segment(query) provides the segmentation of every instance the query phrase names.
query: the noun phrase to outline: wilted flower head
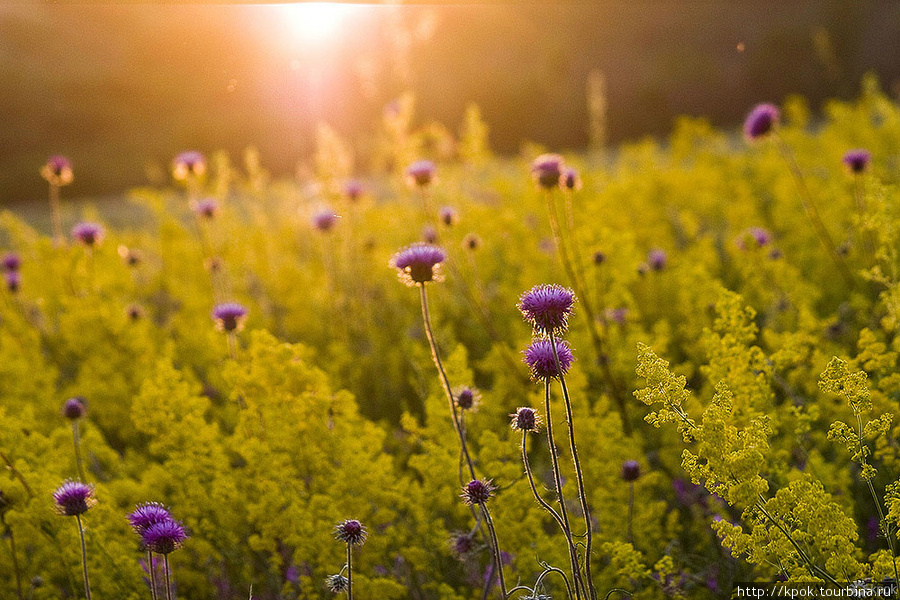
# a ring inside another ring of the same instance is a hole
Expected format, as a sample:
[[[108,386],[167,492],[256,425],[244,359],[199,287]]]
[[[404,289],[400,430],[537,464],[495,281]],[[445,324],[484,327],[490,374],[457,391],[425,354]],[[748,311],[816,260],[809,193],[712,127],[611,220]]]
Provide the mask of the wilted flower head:
[[[356,519],[350,519],[342,522],[335,526],[334,534],[336,539],[350,545],[362,545],[365,541],[367,536],[367,532],[364,526]]]
[[[163,520],[151,524],[141,533],[142,543],[144,547],[153,552],[160,554],[168,554],[181,547],[183,543],[188,537],[183,525],[171,518]]]
[[[564,161],[560,155],[556,154],[542,154],[535,159],[532,164],[531,172],[534,179],[539,186],[545,189],[552,189],[558,187],[561,183],[561,179],[563,175]]]
[[[75,516],[83,514],[92,506],[96,503],[93,487],[79,481],[67,480],[52,494],[56,505],[57,512],[62,515],[67,516]]]
[[[313,216],[311,220],[312,225],[317,231],[328,232],[336,225],[338,217],[331,208],[325,208],[316,212]]]
[[[473,233],[470,233],[463,237],[463,247],[469,250],[473,251],[478,249],[481,245],[481,238],[477,235]]]
[[[343,191],[348,200],[355,202],[361,198],[365,192],[365,188],[361,181],[354,179],[350,179],[344,183]]]
[[[153,525],[168,520],[173,520],[169,511],[163,504],[156,502],[146,502],[137,505],[134,511],[128,515],[129,523],[134,531],[141,535]]]
[[[211,313],[212,318],[216,321],[216,328],[222,331],[229,332],[242,329],[248,312],[246,308],[240,304],[231,302],[217,305],[213,309]]]
[[[404,248],[394,255],[390,263],[394,268],[398,269],[400,278],[409,285],[424,284],[430,281],[440,281],[439,265],[447,258],[444,250],[434,245],[422,243],[415,243]]]
[[[562,182],[565,187],[570,190],[576,191],[581,189],[582,183],[578,171],[571,167],[567,167],[563,169]]]
[[[441,222],[445,225],[449,227],[455,225],[458,219],[458,215],[456,210],[452,207],[448,206],[444,206],[439,210],[439,214]]]
[[[86,413],[85,398],[79,396],[75,396],[66,400],[63,405],[62,413],[65,418],[72,420],[76,420],[82,418]]]
[[[743,128],[745,136],[748,140],[755,140],[763,137],[772,131],[777,125],[780,119],[780,111],[776,106],[767,103],[758,105],[752,109],[746,118]]]
[[[409,165],[406,171],[408,182],[412,185],[423,187],[428,185],[433,181],[436,171],[435,163],[429,160],[417,160]]]
[[[432,225],[427,225],[423,227],[422,238],[424,242],[430,244],[434,244],[437,240],[438,235],[436,230]]]
[[[204,155],[197,151],[186,151],[177,155],[173,161],[173,176],[175,180],[182,181],[192,177],[198,177],[203,175],[206,170],[206,163]]]
[[[73,181],[74,177],[71,163],[67,157],[60,155],[55,155],[50,157],[40,171],[43,178],[53,185],[61,186],[69,184]]]
[[[78,241],[86,246],[91,247],[100,244],[104,236],[105,232],[102,226],[96,223],[90,222],[82,222],[74,226],[71,231],[71,236]]]
[[[568,318],[572,313],[575,297],[573,291],[556,284],[543,284],[532,288],[520,296],[519,308],[526,321],[532,325],[536,334],[553,334],[566,332],[568,324]]]
[[[219,209],[219,202],[213,198],[204,198],[193,203],[191,207],[195,214],[204,218],[211,219],[215,217]]]
[[[647,263],[650,268],[655,271],[661,271],[666,267],[667,261],[667,254],[663,249],[656,248],[649,251],[647,257]]]
[[[471,553],[475,548],[475,539],[473,535],[469,533],[457,533],[450,538],[450,548],[455,557],[461,560]]]
[[[21,264],[21,259],[19,255],[11,252],[4,255],[2,259],[2,268],[6,271],[19,271]]]
[[[18,292],[21,286],[21,275],[19,271],[8,271],[4,273],[4,278],[6,285],[8,291],[14,294]]]
[[[343,574],[334,574],[327,577],[325,583],[331,593],[341,593],[346,592],[349,586],[349,580]]]
[[[856,149],[846,152],[842,160],[842,161],[851,173],[858,174],[865,172],[867,169],[871,159],[871,154],[868,150],[862,149]]]
[[[641,472],[639,463],[634,460],[628,460],[622,465],[621,475],[624,480],[629,482],[634,481],[639,478]]]
[[[524,362],[530,367],[533,379],[546,380],[560,377],[560,371],[557,367],[553,350],[550,340],[540,339],[532,342],[530,346],[524,351]],[[559,367],[564,375],[567,372],[574,360],[571,350],[565,341],[557,341],[556,345],[559,361]]]
[[[463,410],[472,410],[478,405],[480,398],[480,394],[477,389],[466,386],[461,388],[455,393],[454,398],[456,405]]]
[[[512,419],[511,425],[512,429],[526,432],[531,431],[538,431],[540,423],[539,417],[534,409],[529,407],[519,407],[516,413],[511,415]]]
[[[461,496],[467,505],[478,505],[486,503],[493,494],[496,489],[491,480],[472,480],[463,487]]]

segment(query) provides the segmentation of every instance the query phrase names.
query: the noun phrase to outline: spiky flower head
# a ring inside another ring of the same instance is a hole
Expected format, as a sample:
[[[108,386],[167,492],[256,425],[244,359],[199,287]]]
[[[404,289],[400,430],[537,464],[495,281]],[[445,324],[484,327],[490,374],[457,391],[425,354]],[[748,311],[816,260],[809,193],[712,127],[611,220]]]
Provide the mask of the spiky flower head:
[[[567,167],[563,169],[562,180],[563,185],[569,190],[576,191],[581,189],[582,183],[578,172],[575,168]]]
[[[463,487],[461,496],[467,505],[481,505],[486,503],[492,496],[496,489],[491,480],[476,480],[471,481]]]
[[[166,519],[150,524],[145,530],[141,532],[141,540],[144,547],[153,552],[160,554],[168,554],[181,547],[185,540],[189,538],[182,524],[171,518]]]
[[[564,167],[564,159],[558,154],[542,154],[533,161],[531,168],[532,177],[539,186],[547,190],[555,188],[560,186]]]
[[[334,533],[336,539],[345,543],[356,546],[363,544],[367,537],[367,532],[364,526],[357,519],[349,519],[343,521],[335,526]]]
[[[86,413],[86,401],[84,397],[78,396],[67,399],[64,403],[62,409],[62,413],[65,418],[73,421],[82,418]]]
[[[539,339],[533,341],[529,347],[524,351],[524,362],[530,367],[533,380],[547,380],[559,377],[561,368],[562,374],[566,373],[575,359],[568,344],[564,341],[557,341],[556,346],[559,362],[558,370],[551,342],[546,339]]]
[[[512,418],[511,428],[515,430],[526,432],[530,431],[535,432],[539,431],[540,421],[539,416],[533,408],[527,407],[519,407],[515,414],[510,415]]]
[[[213,198],[204,198],[193,203],[191,207],[195,214],[200,217],[208,219],[213,219],[217,214],[219,210],[219,202]]]
[[[65,481],[52,495],[56,504],[57,512],[64,516],[77,516],[85,513],[96,503],[93,486],[69,479]]]
[[[621,471],[621,475],[624,480],[629,482],[634,481],[640,477],[641,473],[640,464],[634,460],[628,460],[623,463]]]
[[[855,149],[847,152],[844,154],[842,161],[852,174],[858,174],[864,173],[867,169],[871,159],[871,154],[868,150],[862,149]]]
[[[331,593],[342,593],[347,591],[349,587],[349,582],[348,578],[341,574],[334,574],[326,577],[325,583]]]
[[[458,220],[458,214],[456,210],[452,207],[448,206],[444,206],[439,210],[439,214],[441,222],[445,225],[449,227],[455,225]]]
[[[429,160],[417,160],[409,165],[406,171],[407,179],[410,185],[422,187],[428,186],[434,179],[436,172],[436,167],[435,163]]]
[[[360,180],[352,179],[345,182],[343,188],[344,194],[350,202],[357,202],[362,197],[365,192],[365,187]]]
[[[153,525],[172,519],[170,512],[165,506],[157,502],[146,502],[136,505],[135,510],[128,515],[128,520],[130,525],[135,532],[142,535]]]
[[[468,386],[465,386],[458,389],[454,395],[454,401],[459,408],[463,410],[473,410],[478,406],[481,396],[480,392],[476,389]]]
[[[102,241],[105,234],[104,228],[99,224],[91,222],[83,222],[75,225],[71,231],[71,236],[76,240],[86,246],[91,247],[99,245]]]
[[[451,551],[457,559],[462,560],[472,553],[476,545],[474,536],[470,533],[457,533],[452,536],[449,542]]]
[[[468,233],[463,239],[463,247],[471,251],[477,250],[481,245],[481,238],[476,234],[472,233]]]
[[[186,151],[179,154],[174,158],[172,166],[172,171],[174,179],[178,181],[183,181],[189,178],[202,176],[206,170],[206,161],[204,155],[197,151]]]
[[[334,228],[337,222],[338,217],[331,208],[323,208],[315,213],[312,218],[311,221],[313,228],[319,231],[327,232]]]
[[[48,158],[47,162],[43,165],[40,171],[43,178],[53,185],[60,186],[68,185],[74,180],[74,176],[71,163],[69,159],[62,155],[55,155]]]
[[[522,294],[518,306],[525,320],[533,326],[535,333],[542,335],[556,334],[565,332],[568,326],[568,319],[571,314],[575,301],[575,296],[572,291],[557,284],[542,284],[534,287]]]
[[[400,279],[409,285],[424,284],[431,281],[441,281],[439,266],[445,260],[446,254],[442,248],[427,243],[415,243],[404,248],[394,255],[389,264],[398,270]]]
[[[14,294],[18,292],[21,286],[21,273],[18,271],[8,271],[4,273],[4,280],[8,291]]]
[[[647,263],[650,268],[655,271],[660,271],[665,268],[668,260],[667,254],[663,249],[655,248],[648,252],[647,259]]]
[[[21,260],[20,256],[16,253],[11,252],[6,254],[2,258],[2,266],[3,270],[8,272],[13,271],[18,271],[21,266]]]
[[[745,137],[749,140],[757,140],[767,135],[778,125],[780,118],[780,112],[778,108],[771,103],[760,104],[753,108],[746,118],[744,124],[743,129]]]
[[[217,305],[212,310],[211,315],[216,323],[216,328],[221,331],[230,332],[242,329],[245,322],[248,311],[244,306],[238,303],[230,302]]]

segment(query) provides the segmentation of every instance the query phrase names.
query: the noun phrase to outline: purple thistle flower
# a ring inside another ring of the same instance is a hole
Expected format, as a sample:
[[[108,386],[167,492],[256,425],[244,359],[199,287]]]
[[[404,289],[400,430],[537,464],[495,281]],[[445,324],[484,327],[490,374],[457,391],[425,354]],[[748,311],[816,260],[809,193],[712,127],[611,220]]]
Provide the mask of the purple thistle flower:
[[[129,320],[134,321],[139,320],[145,316],[145,311],[141,305],[137,304],[130,304],[126,309],[125,313]]]
[[[867,169],[871,159],[871,153],[867,150],[861,149],[847,151],[841,160],[851,173],[856,174],[864,173]]]
[[[41,169],[41,174],[49,183],[59,186],[66,185],[72,182],[74,178],[71,162],[68,158],[62,155],[52,155]]]
[[[76,396],[66,400],[63,405],[62,412],[64,417],[70,420],[76,420],[82,418],[86,413],[86,401],[84,397]]]
[[[604,312],[604,319],[614,322],[619,325],[625,324],[628,316],[628,309],[624,307],[617,308],[607,308]]]
[[[217,305],[213,309],[211,313],[212,318],[216,321],[216,328],[221,331],[229,332],[242,329],[248,312],[246,308],[240,304],[231,302]]]
[[[429,244],[433,244],[437,241],[438,235],[436,230],[432,225],[427,225],[423,227],[422,238],[424,242]]]
[[[312,225],[317,231],[328,232],[336,225],[338,217],[332,209],[326,208],[320,210],[314,214],[311,220]]]
[[[779,122],[780,118],[780,112],[778,108],[772,104],[767,103],[758,105],[752,109],[746,118],[743,128],[745,137],[749,140],[756,140],[762,138],[773,130]]]
[[[440,281],[439,265],[447,258],[444,250],[436,246],[423,243],[415,243],[404,248],[394,255],[390,264],[399,271],[399,277],[408,285],[424,284],[430,281]]]
[[[19,271],[8,271],[4,273],[4,278],[6,285],[8,291],[14,294],[18,292],[21,286],[21,275]]]
[[[71,236],[78,241],[88,247],[92,247],[100,244],[105,234],[103,227],[97,223],[89,222],[83,222],[75,225],[71,231]]]
[[[165,506],[157,502],[146,502],[136,505],[134,511],[128,515],[129,524],[136,533],[143,535],[152,525],[172,519],[170,512]]]
[[[171,518],[150,524],[145,530],[141,532],[142,543],[144,547],[153,552],[166,555],[181,547],[184,541],[189,537],[181,524],[170,517]]]
[[[362,545],[366,540],[367,536],[367,532],[364,526],[358,520],[350,519],[342,522],[335,526],[334,534],[336,539],[350,545]]]
[[[551,189],[559,187],[563,175],[564,161],[560,155],[556,154],[542,154],[535,159],[532,164],[531,172],[534,179],[539,186],[545,189]]]
[[[647,263],[650,268],[655,271],[661,271],[666,267],[667,261],[667,254],[663,249],[656,248],[649,251],[647,257]]]
[[[453,207],[445,206],[440,209],[439,214],[441,222],[445,225],[449,227],[455,225],[458,220],[458,215],[456,210]]]
[[[532,324],[536,334],[552,334],[563,333],[567,330],[569,317],[572,313],[575,297],[573,291],[556,284],[537,285],[521,295],[518,307],[526,321]]]
[[[473,410],[478,405],[480,398],[480,394],[477,389],[466,386],[459,389],[455,395],[454,399],[458,407],[463,410]]]
[[[213,198],[205,198],[193,203],[192,208],[196,215],[208,219],[213,219],[217,214],[219,210],[219,202]]]
[[[758,247],[765,246],[771,242],[771,235],[769,231],[763,228],[757,227],[751,227],[747,230],[747,234],[754,240]]]
[[[622,466],[621,475],[624,480],[630,482],[634,481],[640,477],[641,473],[640,464],[634,460],[627,460]]]
[[[52,495],[56,504],[57,512],[64,516],[75,516],[83,514],[96,503],[93,486],[69,479],[65,481]]]
[[[325,583],[331,593],[342,593],[347,591],[349,587],[349,580],[341,574],[334,574],[326,577]]]
[[[600,265],[606,262],[607,257],[605,253],[601,251],[596,251],[593,255],[593,261],[595,265]]]
[[[450,548],[455,557],[460,560],[464,560],[475,548],[475,539],[473,535],[469,533],[459,533],[452,536],[450,540]]]
[[[10,272],[19,270],[21,266],[21,259],[19,255],[11,252],[4,255],[2,259],[2,268],[6,271]]]
[[[563,185],[569,190],[576,191],[581,189],[582,183],[578,171],[571,167],[567,167],[563,170],[562,179]]]
[[[344,195],[352,202],[357,202],[362,197],[365,192],[365,188],[361,181],[354,179],[344,182],[343,191]]]
[[[533,378],[537,380],[547,380],[560,377],[560,373],[557,368],[552,346],[549,340],[540,339],[533,341],[529,347],[524,351],[524,362],[530,367]],[[556,345],[559,361],[559,365],[564,375],[575,359],[568,344],[564,341],[558,341]]]
[[[467,505],[478,505],[485,504],[492,495],[496,489],[491,480],[473,480],[466,484],[463,488],[461,496]]]
[[[534,409],[529,407],[519,407],[516,413],[511,415],[512,419],[511,427],[515,430],[520,431],[527,432],[531,431],[536,432],[539,430],[540,418]]]
[[[191,177],[198,177],[203,175],[206,170],[206,161],[204,155],[197,151],[186,151],[177,155],[173,161],[173,177],[179,181],[185,180]]]
[[[285,580],[293,584],[298,584],[300,580],[300,568],[296,565],[292,564],[286,569],[285,574]]]
[[[469,233],[464,237],[463,242],[463,247],[471,251],[477,250],[481,245],[481,238],[477,235],[473,233]]]
[[[431,183],[435,177],[436,169],[435,163],[429,160],[417,160],[409,165],[406,170],[407,179],[410,185],[415,185],[423,188]]]

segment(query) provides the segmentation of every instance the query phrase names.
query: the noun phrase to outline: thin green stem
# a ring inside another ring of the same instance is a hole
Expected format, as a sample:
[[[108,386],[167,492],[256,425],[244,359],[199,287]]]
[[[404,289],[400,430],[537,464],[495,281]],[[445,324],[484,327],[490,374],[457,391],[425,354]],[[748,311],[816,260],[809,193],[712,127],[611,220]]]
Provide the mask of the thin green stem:
[[[73,437],[76,460],[77,471],[80,479],[83,482],[87,482],[83,468],[83,464],[80,449],[80,433],[77,419],[72,421]]]
[[[82,557],[83,575],[86,599],[91,600],[91,594],[88,575],[86,552],[86,546],[83,526],[81,518],[81,515],[76,515],[79,531],[81,543]]]
[[[596,591],[593,583],[591,570],[592,548],[592,535],[593,525],[586,495],[583,476],[577,450],[572,407],[563,372],[560,364],[557,345],[554,333],[550,331],[549,338],[554,357],[556,372],[558,373],[565,404],[569,436],[570,448],[575,469],[577,488],[586,528],[585,571],[585,577],[590,590],[590,595],[593,600],[597,598]]]

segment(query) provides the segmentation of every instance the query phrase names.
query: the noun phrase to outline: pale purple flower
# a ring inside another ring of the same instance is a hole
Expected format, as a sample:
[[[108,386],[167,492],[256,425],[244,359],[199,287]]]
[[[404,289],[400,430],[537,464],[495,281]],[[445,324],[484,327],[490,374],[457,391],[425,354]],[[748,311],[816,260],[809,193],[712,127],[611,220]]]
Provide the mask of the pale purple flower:
[[[746,118],[743,129],[745,137],[749,140],[756,140],[765,136],[769,133],[778,125],[780,118],[780,112],[778,108],[772,104],[767,103],[758,105],[752,109]]]
[[[432,225],[427,225],[423,227],[422,238],[425,243],[432,244],[436,243],[438,236],[436,229]]]
[[[575,168],[567,167],[563,169],[562,180],[563,185],[569,190],[577,191],[581,189],[582,183],[578,172]]]
[[[105,234],[104,228],[99,224],[91,222],[82,222],[74,226],[71,231],[71,236],[78,241],[86,246],[91,247],[98,245],[102,242]]]
[[[447,258],[444,250],[436,246],[423,243],[415,243],[404,248],[393,256],[390,265],[398,270],[400,278],[410,286],[440,280],[439,266]]]
[[[332,209],[325,208],[316,212],[311,219],[312,225],[317,231],[328,232],[336,225],[338,217]]]
[[[871,159],[871,154],[868,150],[862,149],[857,149],[846,152],[842,160],[842,161],[852,174],[860,174],[866,171]]]
[[[411,185],[415,185],[420,187],[424,187],[430,184],[434,179],[436,172],[436,168],[435,163],[429,160],[417,160],[409,165],[406,170],[407,179]]]
[[[82,418],[86,413],[85,398],[79,396],[75,396],[66,400],[64,404],[63,403],[62,413],[64,417],[70,420],[76,420]]]
[[[197,151],[186,151],[177,155],[173,161],[173,177],[177,180],[181,181],[189,178],[202,176],[206,170],[206,161],[204,155]]]
[[[647,257],[647,263],[650,268],[655,271],[660,271],[665,268],[668,260],[667,254],[663,249],[656,248],[649,251]]]
[[[564,161],[560,155],[556,154],[542,154],[533,161],[531,168],[531,172],[534,179],[539,186],[545,189],[551,189],[559,187],[563,175]]]
[[[219,202],[213,198],[204,198],[194,203],[192,208],[198,216],[208,219],[213,219],[217,214],[219,210]]]
[[[572,312],[575,301],[574,291],[556,284],[537,285],[521,295],[518,307],[527,322],[531,323],[535,332],[542,335],[564,333],[568,326],[568,319]]]
[[[4,255],[2,259],[2,268],[6,271],[18,271],[21,266],[21,260],[20,256],[16,253],[11,252]]]
[[[75,516],[83,514],[88,511],[90,507],[96,503],[94,496],[94,488],[79,481],[67,480],[52,494],[56,505],[57,512],[64,516]]]
[[[4,278],[7,289],[9,292],[14,294],[18,292],[21,286],[21,275],[19,271],[8,271],[4,273]]]
[[[458,215],[456,210],[452,207],[448,206],[444,206],[439,210],[439,214],[441,222],[445,225],[449,227],[455,225],[458,219]]]
[[[216,305],[210,314],[216,323],[216,327],[221,331],[229,332],[242,329],[248,311],[243,305],[232,302]]]
[[[352,202],[356,202],[362,197],[365,192],[365,188],[361,181],[354,179],[350,179],[344,183],[343,190],[344,195]]]
[[[568,344],[564,341],[555,342],[559,361],[559,368],[558,370],[551,342],[545,339],[540,339],[532,342],[530,346],[524,351],[524,362],[530,367],[533,378],[537,380],[546,380],[559,377],[561,368],[562,374],[566,373],[575,359]]]
[[[41,174],[49,183],[59,186],[66,185],[72,182],[74,178],[71,162],[67,157],[60,155],[55,155],[50,157],[41,169]]]

